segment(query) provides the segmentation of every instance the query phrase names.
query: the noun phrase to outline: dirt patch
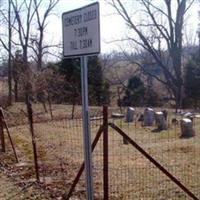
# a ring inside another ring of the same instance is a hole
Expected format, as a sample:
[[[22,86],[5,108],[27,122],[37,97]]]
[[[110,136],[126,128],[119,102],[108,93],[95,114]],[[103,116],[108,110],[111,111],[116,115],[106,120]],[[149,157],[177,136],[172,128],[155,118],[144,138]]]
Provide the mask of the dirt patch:
[[[24,200],[31,199],[29,200],[38,199],[47,199],[42,196],[43,195],[38,194],[34,188],[36,186],[34,181],[30,181],[29,183],[21,183],[21,187],[19,182],[15,181],[10,177],[8,177],[5,173],[5,169],[4,172],[1,171],[2,169],[0,171],[0,193],[0,199],[5,200]]]
[[[6,154],[0,152],[0,200],[33,200],[39,199],[37,200],[54,199],[50,197],[49,196],[48,191],[43,190],[43,185],[36,182],[35,178],[32,177],[33,172],[32,170],[32,166],[28,163],[24,162],[16,164],[10,151],[11,150],[7,150]]]

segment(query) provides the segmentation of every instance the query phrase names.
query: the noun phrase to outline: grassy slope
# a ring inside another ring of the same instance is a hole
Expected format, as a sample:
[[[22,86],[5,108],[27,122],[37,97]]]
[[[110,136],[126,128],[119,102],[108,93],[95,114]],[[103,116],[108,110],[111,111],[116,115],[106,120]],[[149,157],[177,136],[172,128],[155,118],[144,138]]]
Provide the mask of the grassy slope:
[[[63,120],[71,110],[71,106],[63,105],[53,105],[53,112],[56,120],[50,122],[50,114],[44,113],[41,105],[33,104],[35,123],[36,140],[38,148],[39,158],[39,163],[41,167],[41,176],[50,178],[49,190],[58,194],[58,196],[69,187],[83,159],[82,124],[81,120]],[[148,161],[133,148],[129,145],[124,145],[122,138],[111,129],[109,129],[109,174],[111,199],[189,199],[183,192],[172,183]],[[156,127],[141,127],[140,122],[127,124],[122,120],[115,120],[114,123],[121,127],[124,131],[147,151],[197,195],[199,195],[200,178],[200,161],[199,157],[200,149],[200,137],[198,133],[200,126],[200,122],[197,118],[195,122],[196,137],[189,139],[179,139],[180,131],[179,127],[170,127],[168,130],[157,133],[152,131]],[[18,153],[22,162],[32,163],[31,168],[26,173],[28,178],[34,178],[34,173],[31,140],[28,126],[26,124],[9,128],[16,144]],[[95,185],[96,199],[100,198],[102,194],[102,141],[101,139],[94,153],[94,179]],[[18,104],[7,111],[8,121],[10,124],[14,124],[12,116],[19,115],[18,119],[25,119],[23,112],[20,113],[19,110],[25,110],[24,105]],[[84,181],[83,178],[75,193],[79,198],[84,197]],[[100,123],[92,122],[92,138],[94,138]],[[93,107],[92,112],[97,112],[94,110],[100,110],[102,109]],[[79,105],[76,110],[80,114],[81,108]],[[169,122],[173,115],[170,110]]]

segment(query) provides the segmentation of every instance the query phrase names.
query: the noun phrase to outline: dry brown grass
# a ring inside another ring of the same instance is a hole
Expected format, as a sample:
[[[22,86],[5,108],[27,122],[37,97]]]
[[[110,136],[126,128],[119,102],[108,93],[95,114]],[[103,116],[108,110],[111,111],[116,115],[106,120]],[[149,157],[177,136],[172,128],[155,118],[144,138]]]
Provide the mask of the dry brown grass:
[[[38,114],[44,120],[34,124],[36,136],[36,141],[38,149],[40,170],[41,180],[45,181],[48,189],[56,194],[55,196],[60,196],[63,192],[68,190],[83,160],[83,146],[82,121],[78,120],[62,119],[70,110],[71,106],[53,105],[53,111],[57,120],[51,121],[48,113],[41,112],[42,107],[34,104],[34,112]],[[180,200],[189,198],[175,185],[164,175],[130,145],[123,145],[123,139],[115,131],[109,128],[109,183],[110,199],[152,199],[175,199]],[[195,126],[196,136],[189,139],[180,139],[180,131],[179,127],[170,127],[168,130],[160,132],[152,132],[156,127],[141,127],[140,122],[128,124],[121,120],[116,120],[113,122],[120,127],[133,139],[139,144],[159,162],[200,198],[200,169],[200,137],[199,133],[200,123],[200,119],[195,119]],[[10,128],[14,140],[17,147],[17,151],[20,156],[21,161],[25,162],[33,163],[31,140],[29,130],[27,124]],[[95,192],[95,199],[102,199],[102,138],[101,138],[94,152],[93,157]],[[84,177],[83,176],[75,192],[75,196],[79,199],[85,199]],[[91,126],[92,138],[93,139],[99,127],[100,122],[92,122]],[[25,109],[18,104],[16,108],[10,108],[9,113],[17,113],[19,109]],[[169,122],[174,114],[170,111]],[[32,164],[32,177],[34,177],[34,169]],[[79,113],[81,108],[77,108]],[[92,108],[98,110],[100,108]]]

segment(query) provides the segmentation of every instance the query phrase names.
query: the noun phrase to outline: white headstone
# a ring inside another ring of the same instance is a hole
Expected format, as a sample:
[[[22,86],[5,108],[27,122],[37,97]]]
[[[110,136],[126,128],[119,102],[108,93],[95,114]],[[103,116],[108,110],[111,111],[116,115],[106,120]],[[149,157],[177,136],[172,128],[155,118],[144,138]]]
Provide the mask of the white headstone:
[[[131,107],[128,107],[127,109],[126,118],[126,122],[133,122],[134,118],[135,109]]]
[[[155,112],[155,118],[156,124],[159,130],[166,130],[167,128],[166,118],[165,117],[163,112]]]
[[[180,125],[181,127],[181,133],[182,133],[181,137],[186,137],[184,138],[192,137],[196,134],[195,133],[193,129],[193,127],[192,120],[187,118],[183,118],[181,121]]]
[[[190,112],[185,112],[187,113],[184,113],[183,117],[184,115],[184,118],[191,117],[194,115]]]
[[[154,110],[150,108],[145,108],[144,113],[144,118],[143,125],[146,126],[152,126],[154,121]]]
[[[119,113],[115,113],[113,112],[111,116],[113,119],[119,119],[124,118],[124,114]]]

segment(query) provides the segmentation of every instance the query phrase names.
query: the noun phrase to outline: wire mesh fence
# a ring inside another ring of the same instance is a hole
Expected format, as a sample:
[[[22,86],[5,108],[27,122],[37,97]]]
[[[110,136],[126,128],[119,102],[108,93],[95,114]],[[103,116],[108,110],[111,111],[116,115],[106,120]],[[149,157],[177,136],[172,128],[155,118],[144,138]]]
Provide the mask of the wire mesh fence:
[[[157,131],[157,127],[155,125],[148,127],[144,127],[141,122],[138,122],[137,117],[133,122],[128,123],[123,119],[111,120],[130,137],[172,174],[182,183],[197,196],[199,197],[199,164],[200,164],[198,156],[199,149],[198,145],[199,141],[198,133],[199,127],[198,128],[199,118],[194,118],[193,125],[196,133],[195,137],[185,139],[180,137],[181,135],[180,124],[172,125],[171,123],[172,119],[180,120],[182,116],[176,114],[169,110],[169,114],[167,122],[168,126],[167,130]],[[142,155],[138,152],[129,144],[124,144],[123,138],[117,135],[116,130],[109,130],[109,147],[111,146],[114,148],[110,148],[110,170],[109,168],[110,176],[110,192],[120,196],[123,199],[190,199],[183,191],[172,182],[170,180]]]
[[[53,115],[53,120],[49,113],[42,112],[42,105],[33,105],[34,131],[35,131],[39,170],[39,174],[42,187],[51,194],[49,198],[54,198],[63,196],[63,194],[67,194],[84,160],[81,108],[77,107],[73,120],[71,113],[71,107],[64,105],[52,105]],[[193,119],[193,127],[196,133],[194,137],[188,138],[181,138],[181,133],[180,124],[176,123],[172,124],[172,118],[178,121],[182,118],[182,114],[175,114],[172,110],[168,110],[167,130],[157,131],[157,127],[154,123],[152,126],[143,126],[142,122],[138,121],[139,114],[143,113],[143,109],[136,109],[133,122],[126,122],[125,117],[118,119],[111,117],[113,113],[119,112],[119,110],[114,108],[109,108],[109,122],[115,124],[121,129],[172,174],[195,195],[200,198],[199,187],[200,189],[200,161],[199,156],[200,148],[199,143],[200,138],[198,134],[200,123],[198,116]],[[187,195],[132,146],[128,143],[113,129],[109,127],[108,134],[108,142],[109,190],[109,199],[190,199]],[[31,142],[31,138],[25,107],[20,106],[18,120],[16,120],[17,114],[13,109],[5,112],[11,134],[15,144],[21,165],[23,180],[29,180],[35,178],[35,171],[33,161],[33,154]],[[93,171],[95,199],[103,199],[103,136],[102,134],[92,154],[93,164]],[[102,108],[96,107],[91,107],[91,137],[93,141],[100,127],[103,123],[102,112]],[[82,199],[86,199],[85,179],[84,172],[72,195],[75,198]],[[11,148],[7,139],[7,148]],[[123,113],[127,114],[124,109]]]
[[[52,121],[44,123],[35,124],[35,130],[37,138],[37,145],[39,161],[41,179],[44,179],[44,182],[56,182],[56,187],[62,189],[59,191],[65,191],[69,188],[84,159],[83,147],[82,120],[81,115],[77,115],[74,119],[64,119],[57,121]],[[91,119],[91,135],[93,140],[99,128],[102,123],[102,116],[93,116]],[[96,174],[98,170],[98,167],[102,161],[102,152],[100,152],[101,148],[96,147],[93,155],[94,159],[94,174]],[[77,195],[82,194],[84,200],[85,196],[85,180],[83,175],[77,189]],[[95,181],[96,185],[101,184],[98,179]],[[99,146],[101,142],[100,140],[98,146]]]

